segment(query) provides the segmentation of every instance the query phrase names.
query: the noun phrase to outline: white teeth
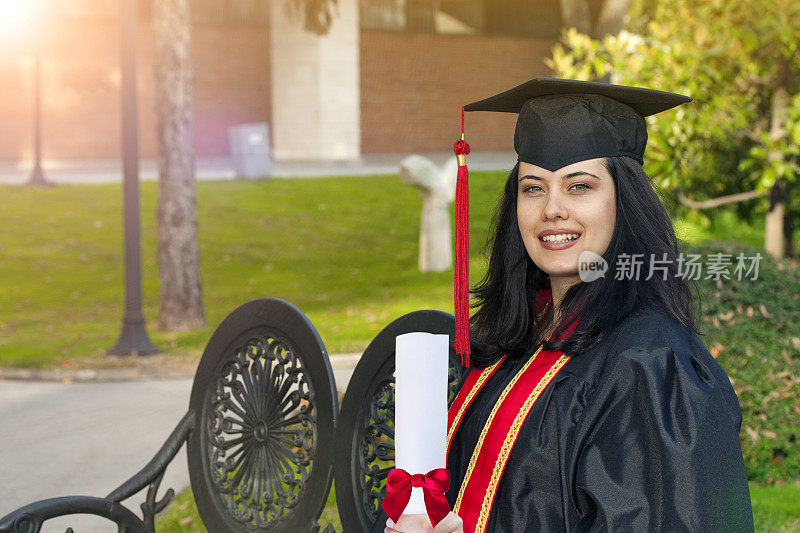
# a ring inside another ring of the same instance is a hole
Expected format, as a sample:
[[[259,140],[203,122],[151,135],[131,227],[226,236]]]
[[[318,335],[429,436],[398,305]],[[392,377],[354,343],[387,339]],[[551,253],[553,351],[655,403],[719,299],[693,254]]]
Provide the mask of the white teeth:
[[[556,235],[547,235],[541,238],[544,242],[559,243],[567,242],[568,241],[577,239],[581,235],[577,234],[560,234]]]

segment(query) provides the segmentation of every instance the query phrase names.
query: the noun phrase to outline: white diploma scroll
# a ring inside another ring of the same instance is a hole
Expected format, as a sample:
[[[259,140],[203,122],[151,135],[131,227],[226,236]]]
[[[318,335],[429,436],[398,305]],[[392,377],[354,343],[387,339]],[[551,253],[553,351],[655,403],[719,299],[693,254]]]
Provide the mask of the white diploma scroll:
[[[449,340],[448,335],[414,332],[396,336],[395,375],[395,467],[405,470],[410,474],[424,474],[436,468],[446,468],[447,401]],[[408,504],[403,514],[427,514],[421,487],[414,487]]]

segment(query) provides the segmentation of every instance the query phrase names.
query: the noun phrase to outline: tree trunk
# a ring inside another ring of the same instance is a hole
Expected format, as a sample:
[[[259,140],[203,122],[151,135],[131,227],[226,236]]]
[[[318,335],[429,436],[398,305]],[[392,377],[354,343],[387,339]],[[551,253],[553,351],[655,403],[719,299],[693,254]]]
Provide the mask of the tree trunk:
[[[561,16],[562,26],[566,28],[576,28],[580,33],[592,35],[592,23],[588,0],[560,0]]]
[[[770,208],[766,216],[765,233],[765,250],[775,258],[786,257],[786,241],[784,233],[784,220],[786,213],[786,185],[782,179],[777,179],[770,194]],[[777,87],[773,95],[771,119],[770,139],[775,142],[786,135],[785,125],[789,96],[782,82]],[[778,150],[772,150],[768,155],[768,161],[783,161],[784,153]]]
[[[765,249],[769,254],[775,258],[785,257],[786,253],[786,241],[784,231],[784,219],[786,214],[785,205],[785,185],[783,180],[777,180],[770,192],[770,209],[766,216],[765,231]]]
[[[157,211],[158,253],[160,285],[160,303],[159,324],[162,330],[172,331],[193,329],[205,325],[202,295],[197,238],[196,186],[194,173],[192,97],[193,73],[191,57],[191,24],[189,0],[159,0],[153,3],[153,21],[155,41],[155,75],[159,176],[159,195]]]
[[[631,4],[631,0],[606,0],[603,5],[599,15],[597,23],[595,24],[593,37],[596,39],[601,39],[607,35],[617,35],[623,28],[625,17],[629,10]]]
[[[601,39],[609,34],[614,35],[618,34],[623,27],[625,16],[630,8],[631,0],[605,0],[596,21],[592,20],[591,12],[588,0],[560,0],[562,26],[566,28],[574,27],[580,32],[590,36],[595,39]]]

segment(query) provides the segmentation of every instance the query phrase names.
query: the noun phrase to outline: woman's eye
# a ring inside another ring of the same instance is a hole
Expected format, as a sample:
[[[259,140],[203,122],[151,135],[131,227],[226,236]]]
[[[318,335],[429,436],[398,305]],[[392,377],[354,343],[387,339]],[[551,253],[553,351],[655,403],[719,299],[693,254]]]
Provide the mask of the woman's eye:
[[[578,187],[583,187],[575,190],[586,190],[591,189],[591,187],[583,183],[577,183],[573,185],[569,188]]]
[[[534,185],[528,185],[530,186],[526,186],[523,190],[523,192],[538,192],[537,189],[541,191],[541,187]]]

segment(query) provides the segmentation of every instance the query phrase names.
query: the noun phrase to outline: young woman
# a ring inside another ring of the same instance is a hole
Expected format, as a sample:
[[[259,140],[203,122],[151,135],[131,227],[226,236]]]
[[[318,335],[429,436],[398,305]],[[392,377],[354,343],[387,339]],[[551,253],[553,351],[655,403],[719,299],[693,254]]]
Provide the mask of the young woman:
[[[753,531],[749,493],[739,440],[741,411],[728,377],[699,339],[691,288],[680,272],[680,258],[672,223],[641,163],[647,138],[644,117],[690,100],[672,93],[597,83],[539,78],[465,109],[519,112],[514,144],[520,160],[510,173],[496,214],[488,272],[474,291],[479,308],[472,318],[470,368],[449,411],[447,467],[452,477],[447,497],[453,511],[433,529],[426,517],[402,517],[396,524],[382,515],[374,531],[398,532],[703,531]]]

